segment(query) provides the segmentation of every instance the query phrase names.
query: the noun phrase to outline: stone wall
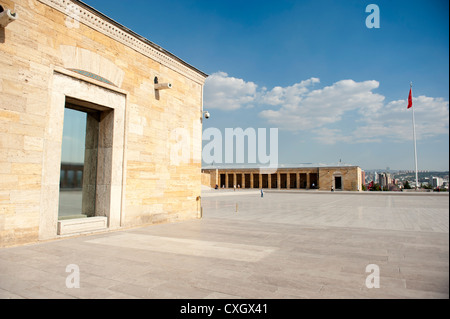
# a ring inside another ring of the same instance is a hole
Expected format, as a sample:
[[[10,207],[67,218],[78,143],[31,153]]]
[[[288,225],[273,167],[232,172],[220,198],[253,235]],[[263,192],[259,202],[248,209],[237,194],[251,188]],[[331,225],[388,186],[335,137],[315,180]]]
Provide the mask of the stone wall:
[[[350,191],[360,191],[362,186],[361,175],[361,169],[358,167],[330,167],[326,168],[320,168],[319,170],[320,190],[329,190],[333,187],[334,190],[338,190],[335,184],[336,180],[334,179],[337,177],[341,177],[342,182],[342,186],[341,190]]]
[[[212,183],[211,185],[211,175],[208,173],[202,173],[201,176],[201,182],[203,186],[206,186],[211,187]]]
[[[0,246],[16,245],[56,237],[55,204],[51,199],[59,195],[54,182],[58,183],[61,146],[61,133],[63,122],[60,97],[53,84],[56,76],[70,77],[85,92],[99,91],[111,92],[102,100],[91,99],[96,103],[108,107],[109,97],[119,95],[125,98],[124,117],[114,117],[113,125],[123,130],[120,134],[122,141],[117,140],[111,150],[122,160],[121,169],[113,169],[112,173],[120,184],[111,186],[110,194],[117,217],[110,229],[196,218],[198,207],[196,200],[201,190],[201,143],[202,91],[206,75],[173,56],[158,50],[149,43],[120,28],[114,22],[74,1],[50,0],[0,0],[0,5],[17,13],[19,18],[0,31]],[[174,87],[170,90],[158,91],[154,89],[154,77],[161,82],[170,82]],[[188,151],[188,156],[176,157],[179,148]],[[179,139],[188,133],[189,139]]]

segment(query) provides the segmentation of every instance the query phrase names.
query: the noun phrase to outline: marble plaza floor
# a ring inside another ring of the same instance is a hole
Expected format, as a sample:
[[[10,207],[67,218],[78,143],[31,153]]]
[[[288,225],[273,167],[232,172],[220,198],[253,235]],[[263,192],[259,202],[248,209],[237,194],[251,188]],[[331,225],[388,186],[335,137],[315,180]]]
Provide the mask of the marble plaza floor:
[[[449,298],[449,196],[441,194],[376,194],[269,191],[261,198],[259,191],[205,190],[202,195],[203,219],[171,224],[165,224],[58,240],[31,245],[0,249],[0,298],[200,298],[401,298]],[[379,288],[368,289],[365,282],[376,273],[366,272],[367,265],[376,265],[379,270]],[[68,288],[66,282],[74,273],[65,271],[68,265],[75,265],[79,270],[79,288]]]

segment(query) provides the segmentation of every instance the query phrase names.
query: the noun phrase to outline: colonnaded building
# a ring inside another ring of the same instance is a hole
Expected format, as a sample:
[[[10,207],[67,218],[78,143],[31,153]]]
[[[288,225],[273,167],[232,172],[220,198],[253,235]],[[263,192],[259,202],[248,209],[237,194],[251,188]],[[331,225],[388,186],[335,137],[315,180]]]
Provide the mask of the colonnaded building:
[[[203,86],[207,75],[162,48],[114,21],[82,2],[73,0],[0,0],[0,246],[23,244],[86,232],[111,230],[127,227],[197,218],[201,189],[202,115]],[[179,162],[171,162],[171,152],[177,152],[179,134],[189,134],[190,159]]]
[[[238,187],[244,189],[252,189],[256,188],[261,189],[313,189],[329,191],[333,190],[338,191],[361,191],[363,182],[361,167],[345,165],[347,166],[328,166],[306,167],[284,167],[275,169],[261,168],[225,168],[217,169],[211,168],[202,170],[202,181],[203,185],[214,188],[216,185],[221,188],[231,188]]]

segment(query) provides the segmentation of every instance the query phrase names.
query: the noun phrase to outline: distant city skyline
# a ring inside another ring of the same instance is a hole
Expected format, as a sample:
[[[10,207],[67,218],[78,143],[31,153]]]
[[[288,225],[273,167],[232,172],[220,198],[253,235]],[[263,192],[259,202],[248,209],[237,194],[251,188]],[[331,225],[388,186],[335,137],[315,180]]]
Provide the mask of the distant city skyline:
[[[203,122],[204,128],[213,127],[224,132],[225,128],[279,128],[279,164],[304,163],[349,163],[365,169],[388,166],[395,170],[414,169],[414,155],[411,110],[407,110],[409,86],[413,81],[413,103],[416,115],[418,170],[449,170],[449,6],[447,1],[374,1],[380,11],[380,28],[366,28],[367,4],[358,0],[338,1],[325,0],[233,1],[174,0],[168,7],[165,3],[153,1],[133,1],[133,11],[128,2],[112,3],[104,0],[85,0],[87,4],[145,37],[210,75],[204,87],[204,109],[211,113],[211,118]]]

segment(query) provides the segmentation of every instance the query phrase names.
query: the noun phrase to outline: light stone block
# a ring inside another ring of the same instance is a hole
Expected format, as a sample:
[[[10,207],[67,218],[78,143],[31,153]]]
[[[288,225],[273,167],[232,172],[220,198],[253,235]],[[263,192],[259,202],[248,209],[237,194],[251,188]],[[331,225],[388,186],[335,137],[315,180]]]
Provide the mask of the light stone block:
[[[36,151],[42,151],[43,149],[43,139],[40,137],[38,137],[24,136],[24,148],[25,150]]]
[[[91,217],[89,218],[85,218],[66,220],[62,220],[58,221],[58,235],[64,236],[69,235],[79,234],[96,231],[103,231],[107,229],[107,217]]]

